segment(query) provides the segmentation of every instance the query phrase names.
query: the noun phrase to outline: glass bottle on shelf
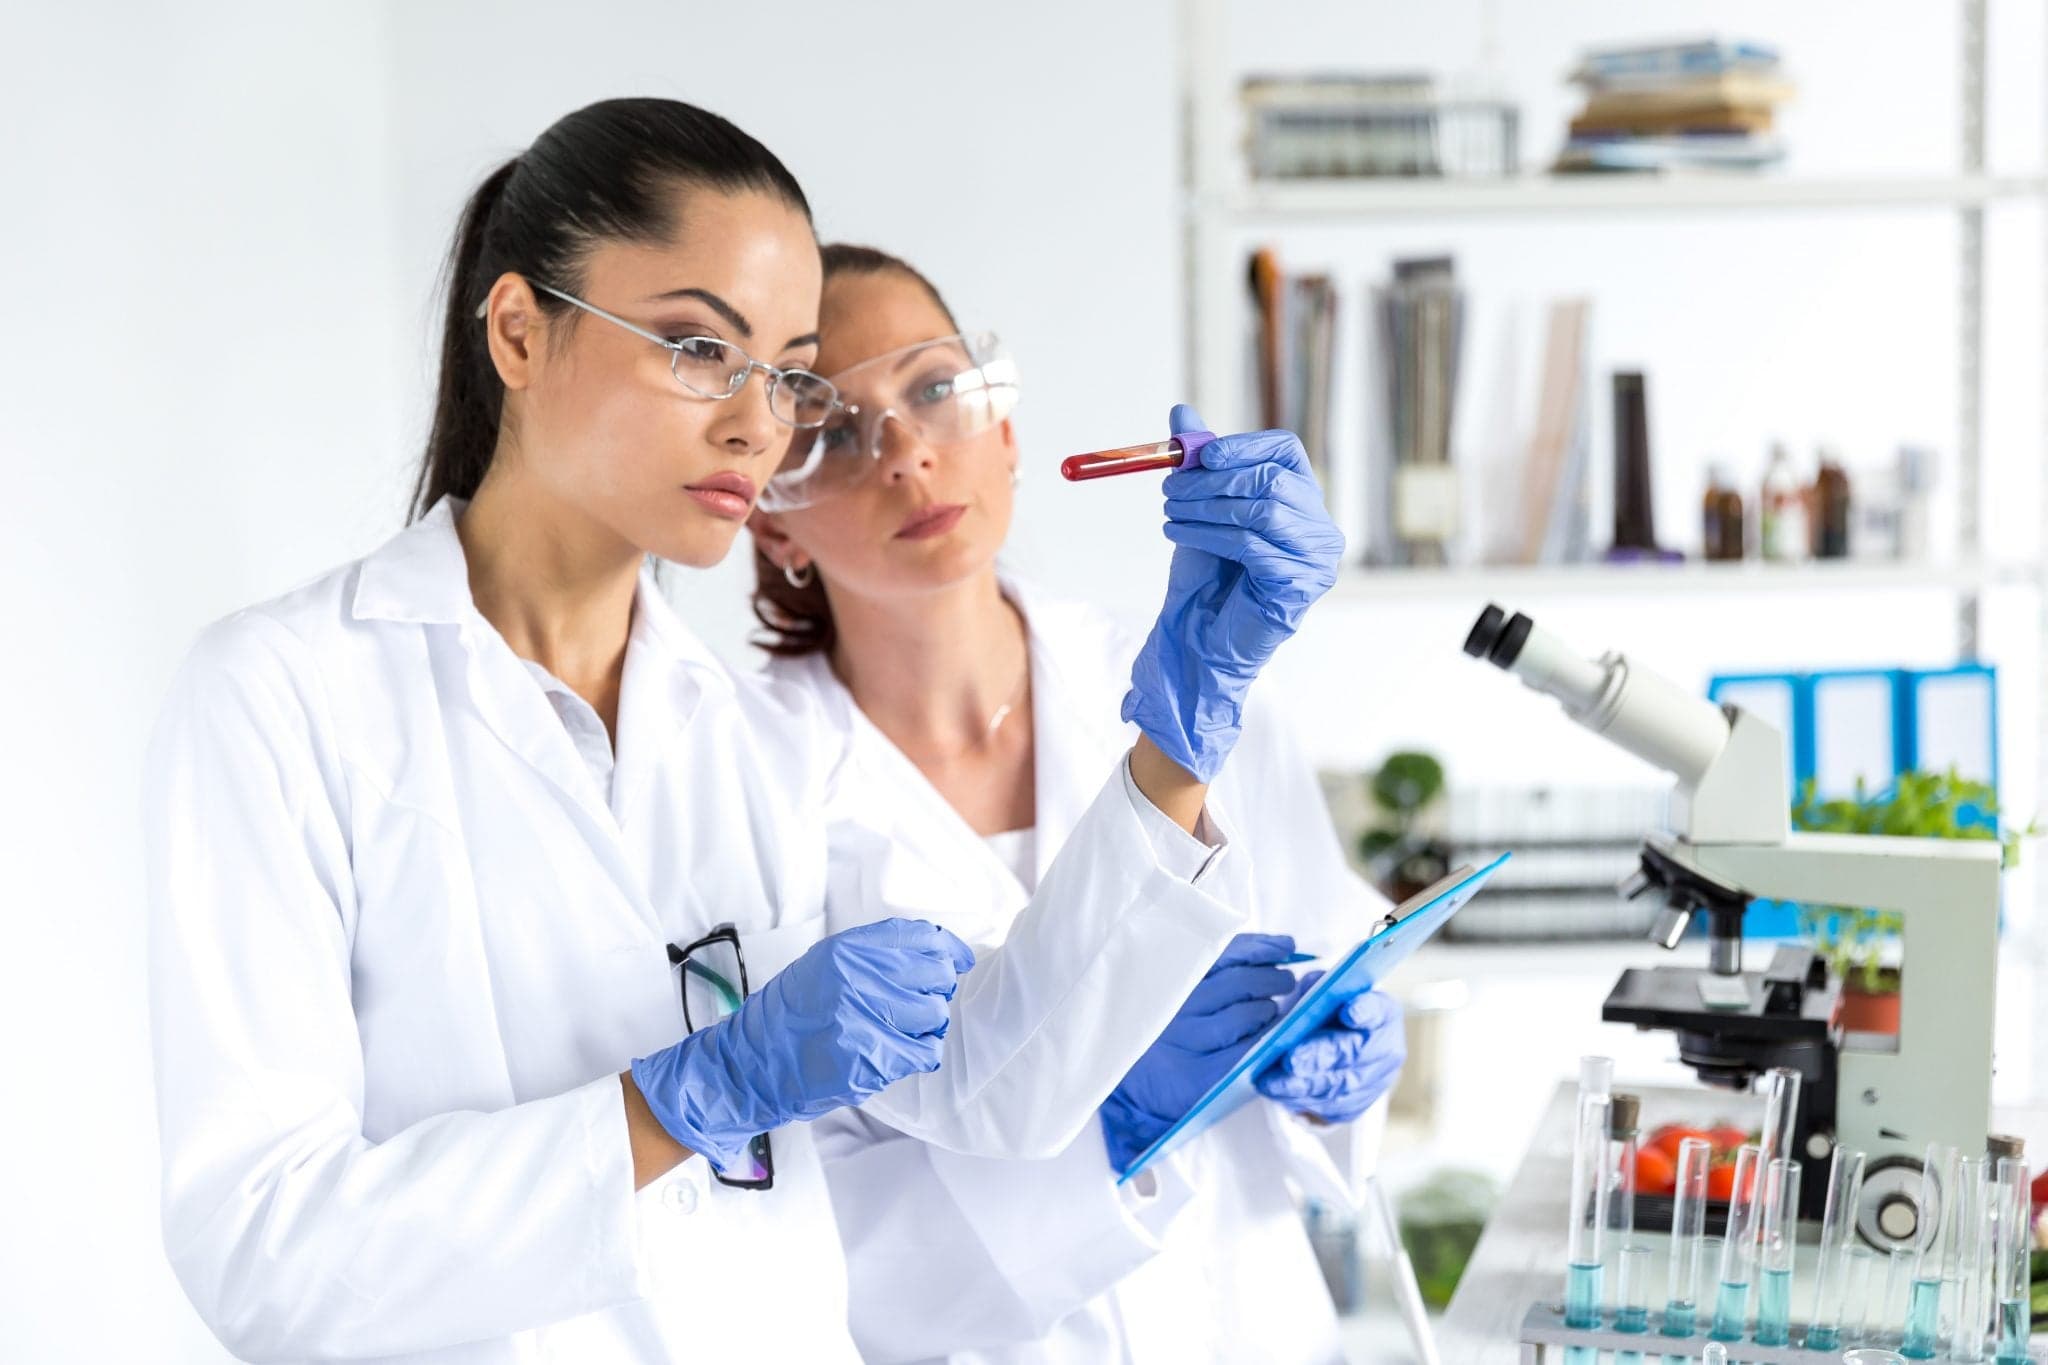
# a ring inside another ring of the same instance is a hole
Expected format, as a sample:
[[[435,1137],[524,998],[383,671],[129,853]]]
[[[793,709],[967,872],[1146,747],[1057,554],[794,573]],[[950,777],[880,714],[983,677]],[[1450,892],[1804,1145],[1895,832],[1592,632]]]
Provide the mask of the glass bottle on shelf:
[[[1773,444],[1759,499],[1759,553],[1763,560],[1780,563],[1793,563],[1806,559],[1810,546],[1806,497],[1786,446],[1782,442]]]
[[[1709,561],[1738,561],[1744,558],[1746,550],[1746,523],[1744,502],[1724,464],[1717,462],[1709,468],[1709,481],[1703,504],[1703,557]]]
[[[1813,552],[1817,559],[1845,559],[1849,555],[1851,499],[1850,480],[1834,451],[1824,448],[1820,451],[1819,470],[1813,489]]]

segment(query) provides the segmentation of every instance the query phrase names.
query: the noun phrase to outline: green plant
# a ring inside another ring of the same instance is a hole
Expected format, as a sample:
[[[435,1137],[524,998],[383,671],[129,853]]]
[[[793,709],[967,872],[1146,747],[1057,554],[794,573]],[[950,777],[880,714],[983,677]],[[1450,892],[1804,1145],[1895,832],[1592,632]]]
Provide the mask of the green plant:
[[[1987,784],[1963,778],[1952,768],[1944,773],[1913,771],[1901,774],[1889,791],[1873,797],[1860,780],[1852,797],[1821,801],[1809,779],[1790,813],[1794,828],[1807,832],[2000,841],[2004,867],[2016,864],[2021,840],[2039,832],[2033,823],[2024,829],[2001,829],[1996,791]],[[1839,978],[1873,994],[1898,990],[1897,974],[1882,965],[1883,949],[1898,936],[1903,918],[1895,911],[1833,906],[1803,906],[1798,910],[1802,934],[1824,955]]]
[[[1441,793],[1445,780],[1440,762],[1426,753],[1402,752],[1390,755],[1366,784],[1376,815],[1375,825],[1361,836],[1359,846],[1362,861],[1372,870],[1373,880],[1396,904],[1441,879],[1449,869],[1450,849],[1419,827],[1422,814]]]
[[[1382,814],[1382,824],[1364,833],[1360,842],[1360,856],[1369,863],[1396,856],[1411,843],[1417,817],[1442,792],[1445,777],[1440,762],[1424,752],[1398,752],[1390,755],[1369,779],[1366,786],[1375,806]]]

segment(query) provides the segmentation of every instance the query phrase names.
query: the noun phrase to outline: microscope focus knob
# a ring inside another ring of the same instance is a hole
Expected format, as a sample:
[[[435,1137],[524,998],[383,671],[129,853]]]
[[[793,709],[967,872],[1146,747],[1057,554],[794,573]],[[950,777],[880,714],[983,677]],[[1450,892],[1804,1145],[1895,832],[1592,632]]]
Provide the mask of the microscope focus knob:
[[[1898,1153],[1872,1161],[1867,1173],[1856,1219],[1858,1233],[1866,1243],[1881,1251],[1914,1246],[1924,1218],[1938,1217],[1938,1210],[1922,1210],[1919,1204],[1922,1162],[1917,1158]]]

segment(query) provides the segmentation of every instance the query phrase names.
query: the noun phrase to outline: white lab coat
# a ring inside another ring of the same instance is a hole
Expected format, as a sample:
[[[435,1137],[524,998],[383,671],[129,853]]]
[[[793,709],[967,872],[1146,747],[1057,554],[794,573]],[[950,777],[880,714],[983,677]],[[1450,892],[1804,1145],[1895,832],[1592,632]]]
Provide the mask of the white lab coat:
[[[764,1193],[721,1187],[697,1158],[635,1193],[618,1071],[685,1032],[665,945],[734,921],[757,983],[828,931],[892,912],[885,902],[827,881],[841,741],[789,690],[732,675],[687,632],[643,574],[626,653],[609,799],[534,677],[476,610],[447,502],[371,556],[206,631],[173,688],[150,755],[146,808],[151,890],[150,956],[167,1253],[200,1314],[231,1349],[252,1360],[367,1359],[473,1363],[851,1359],[843,1256],[808,1124],[775,1132],[776,1188]],[[902,1083],[870,1102],[889,1122],[961,1150],[1049,1152],[1066,1146],[1244,917],[1208,892],[1239,860],[1189,840],[1115,776],[1083,817],[1090,848],[1053,871],[1022,936],[967,975],[939,1072]],[[1195,885],[1164,870],[1209,861]],[[1158,979],[1133,986],[1141,959]]]
[[[1323,1201],[1355,1204],[1384,1120],[1383,1106],[1356,1124],[1315,1130],[1274,1104],[1251,1105],[1162,1164],[1147,1190],[1115,1188],[1098,1126],[1092,1124],[1053,1161],[995,1160],[933,1149],[864,1114],[838,1114],[818,1124],[827,1177],[850,1260],[853,1334],[869,1361],[1041,1362],[1318,1361],[1341,1359],[1335,1315],[1289,1185]],[[1243,735],[1210,799],[1240,850],[1250,850],[1255,928],[1292,933],[1307,951],[1339,952],[1367,935],[1386,902],[1348,869],[1313,772],[1274,705],[1255,695]],[[862,793],[863,826],[840,832],[839,849],[895,847],[891,875],[946,890],[971,941],[996,943],[1027,898],[1024,886],[895,746],[860,713],[821,656],[771,662],[769,673],[811,691],[853,739],[844,785]],[[1139,640],[1090,607],[1052,600],[1008,578],[1003,589],[1028,619],[1035,743],[1036,855],[1039,876],[1072,833],[1100,765],[1132,743],[1133,731],[1115,719]]]

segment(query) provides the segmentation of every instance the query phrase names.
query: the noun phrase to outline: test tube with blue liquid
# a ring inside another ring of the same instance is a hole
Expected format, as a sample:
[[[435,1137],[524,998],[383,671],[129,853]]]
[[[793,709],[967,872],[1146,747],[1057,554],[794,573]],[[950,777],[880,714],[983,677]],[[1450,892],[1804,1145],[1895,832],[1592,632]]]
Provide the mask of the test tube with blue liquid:
[[[1626,1334],[1647,1334],[1651,1250],[1647,1245],[1632,1244],[1622,1247],[1617,1256],[1616,1311],[1612,1330]],[[1615,1365],[1642,1365],[1645,1356],[1638,1350],[1622,1350],[1614,1353]]]
[[[1708,1139],[1686,1138],[1680,1144],[1675,1185],[1666,1302],[1662,1331],[1667,1338],[1690,1338],[1696,1331],[1705,1233],[1708,1176],[1713,1149]],[[1677,1362],[1679,1357],[1667,1356],[1666,1362]]]
[[[1591,1093],[1582,1088],[1578,1101],[1572,1173],[1565,1308],[1566,1326],[1574,1328],[1599,1328],[1602,1314],[1602,1271],[1610,1189],[1608,1154],[1611,1100],[1607,1092]],[[1568,1348],[1566,1360],[1591,1365],[1598,1352],[1585,1348]]]
[[[1759,1245],[1758,1304],[1755,1340],[1760,1345],[1781,1346],[1790,1345],[1791,1286],[1795,1262],[1799,1198],[1802,1172],[1800,1166],[1791,1158],[1781,1157],[1769,1161],[1764,1174],[1763,1212]]]
[[[1994,1293],[1997,1325],[1995,1355],[1996,1365],[2027,1365],[2030,1327],[2031,1194],[2025,1158],[2003,1157],[1998,1164],[1996,1188],[1997,1212],[1994,1252]]]
[[[1946,1224],[1953,1218],[1953,1197],[1959,1181],[1959,1166],[1956,1149],[1938,1143],[1929,1145],[1924,1162],[1918,1202],[1918,1223],[1912,1277],[1899,1353],[1910,1360],[1933,1360],[1939,1347],[1943,1282],[1955,1278],[1952,1269],[1945,1269],[1946,1258],[1954,1251],[1954,1239],[1946,1235]]]
[[[1761,1150],[1756,1144],[1744,1144],[1738,1149],[1719,1270],[1714,1313],[1710,1336],[1719,1341],[1741,1341],[1745,1334],[1748,1299],[1756,1252],[1761,1179],[1759,1168]]]
[[[1832,1156],[1814,1286],[1813,1306],[1804,1343],[1809,1350],[1837,1351],[1843,1343],[1844,1300],[1850,1289],[1846,1248],[1854,1239],[1854,1226],[1866,1165],[1865,1152],[1838,1146]]]

